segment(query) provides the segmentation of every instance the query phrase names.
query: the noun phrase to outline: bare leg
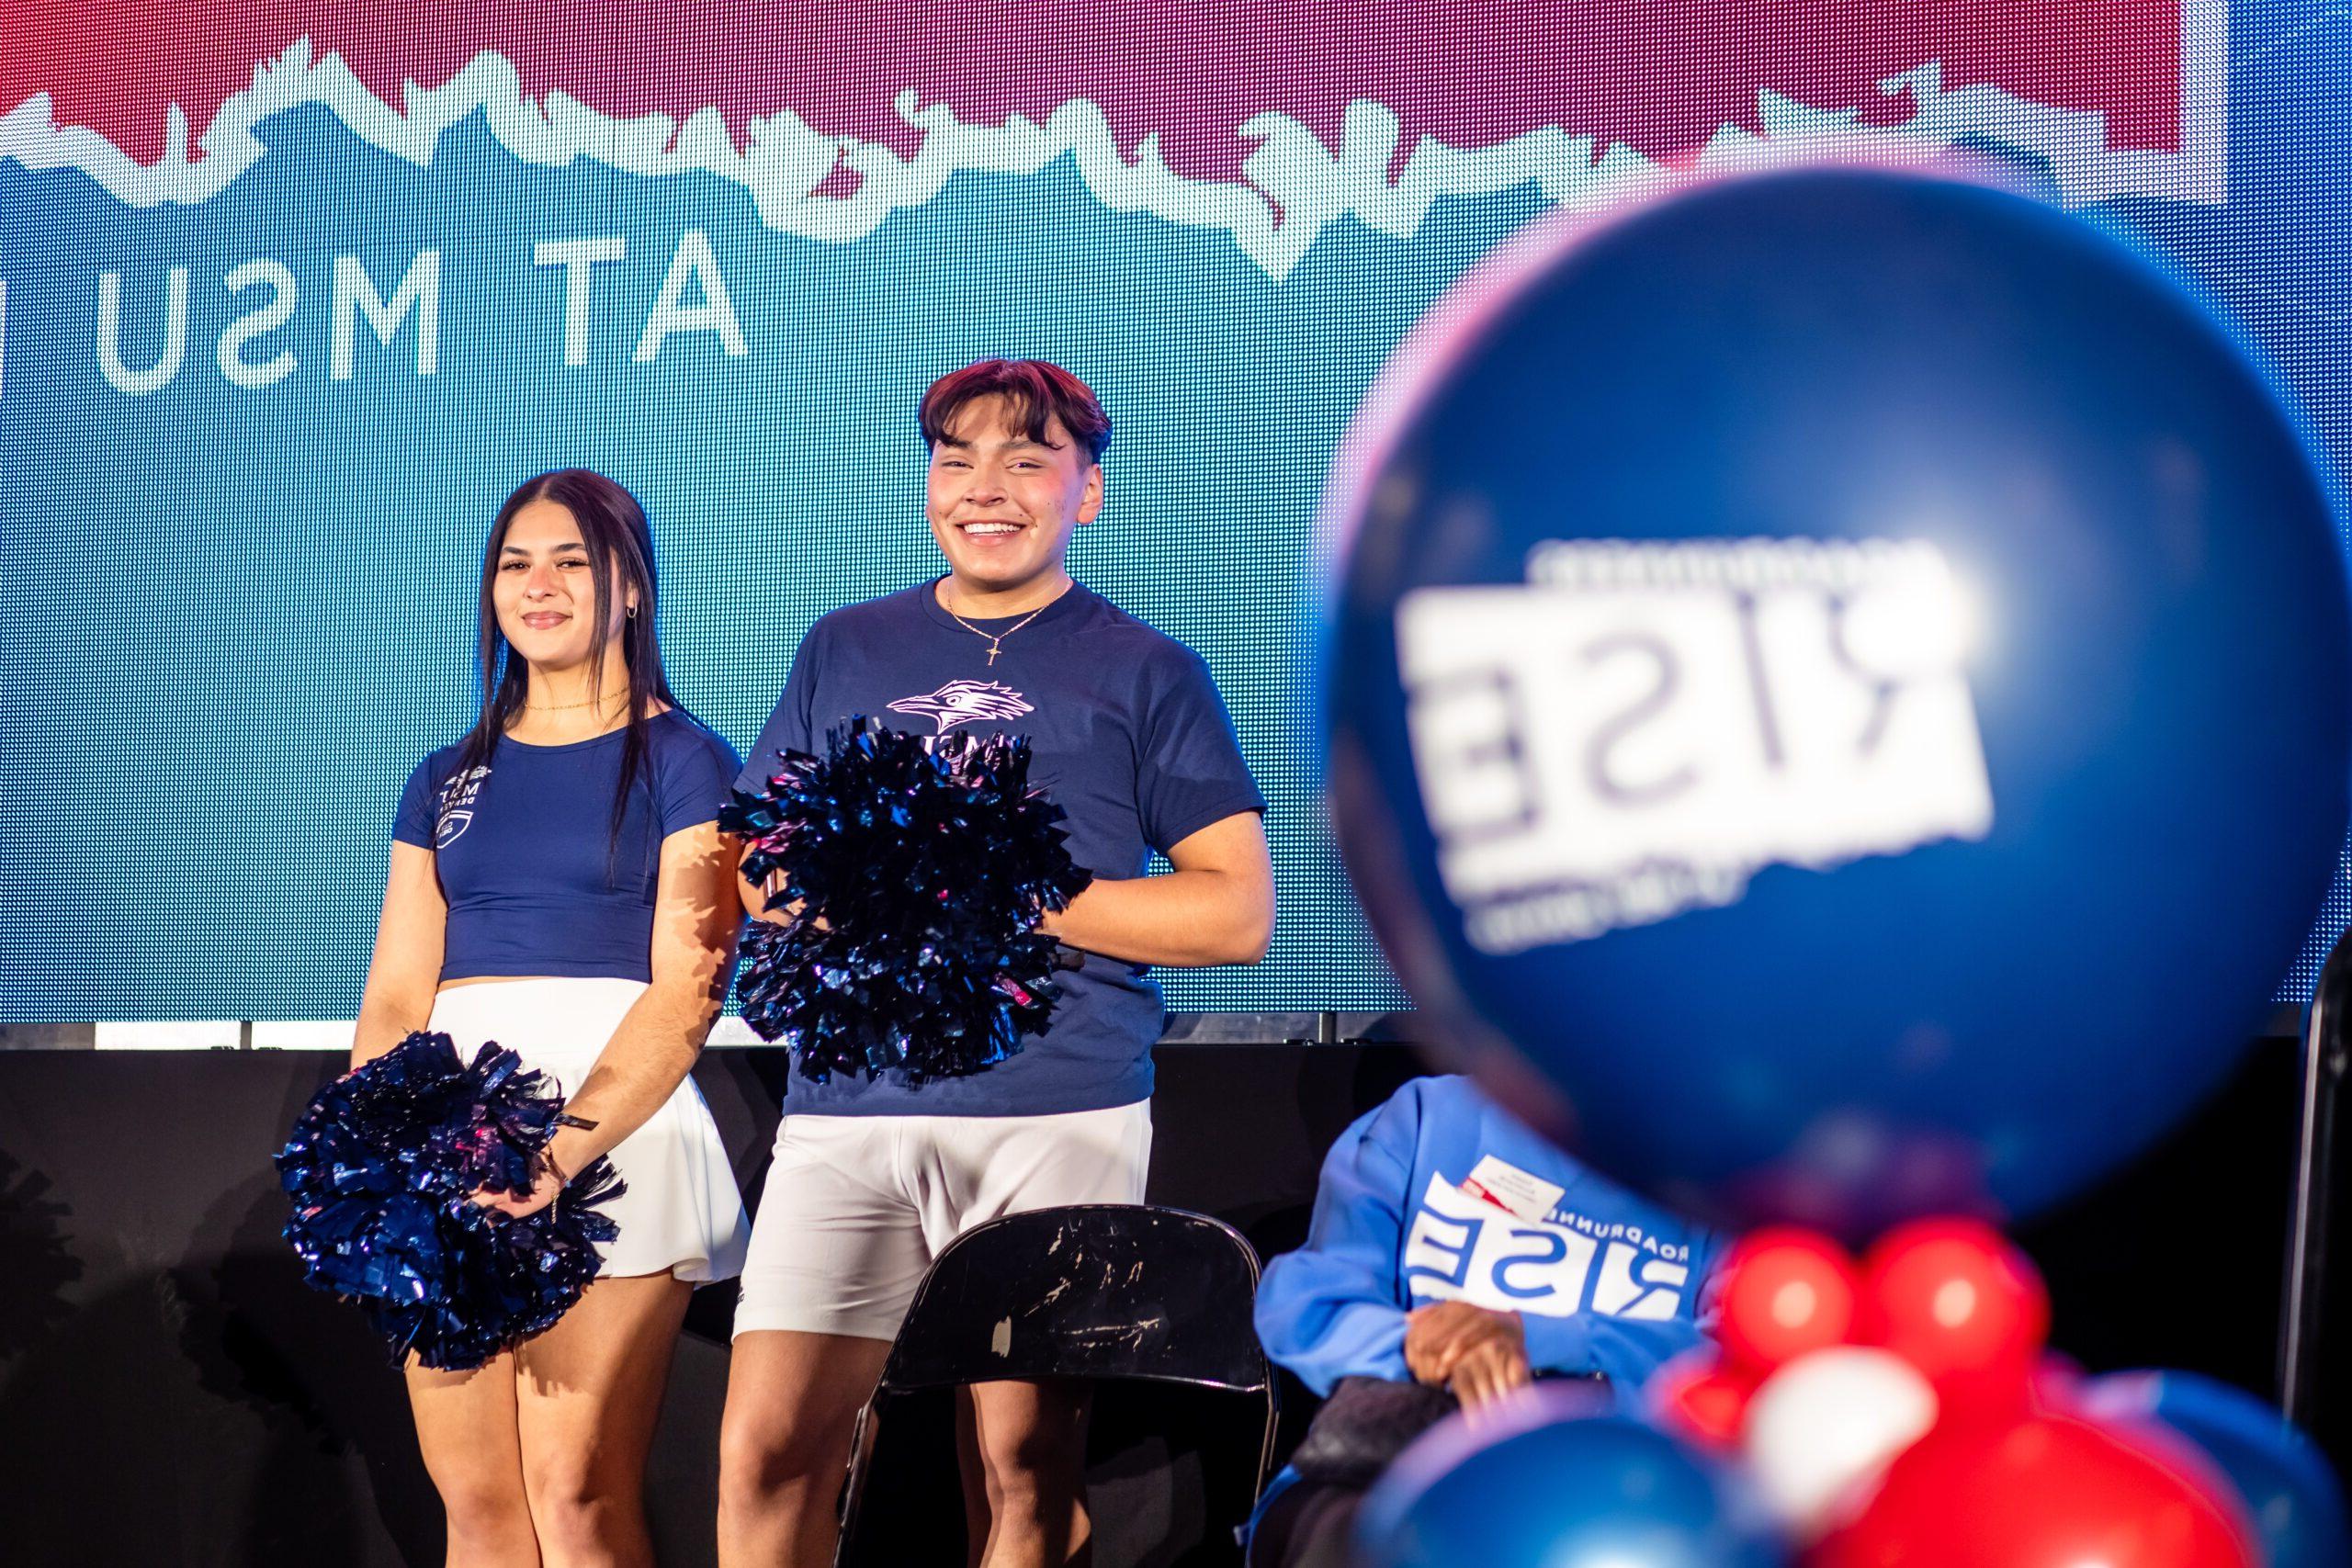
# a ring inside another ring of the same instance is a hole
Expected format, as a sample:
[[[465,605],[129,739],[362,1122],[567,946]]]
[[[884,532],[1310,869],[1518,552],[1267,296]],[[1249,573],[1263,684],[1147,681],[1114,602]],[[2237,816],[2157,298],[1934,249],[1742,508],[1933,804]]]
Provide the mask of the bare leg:
[[[985,1550],[978,1560],[985,1568],[1058,1568],[1091,1562],[1091,1522],[1084,1507],[1083,1481],[1086,1417],[1090,1402],[1084,1385],[1073,1382],[990,1382],[971,1385],[969,1392],[990,1517]]]
[[[643,1473],[691,1284],[664,1274],[597,1280],[556,1325],[524,1345],[517,1353],[518,1422],[526,1495],[546,1568],[651,1568],[653,1556],[643,1509]]]
[[[830,1568],[838,1542],[837,1504],[857,1414],[870,1396],[890,1349],[889,1340],[762,1329],[735,1337],[721,1435],[718,1540],[721,1568]]]
[[[516,1373],[512,1355],[502,1354],[474,1371],[431,1371],[411,1358],[403,1372],[423,1457],[447,1517],[447,1563],[450,1568],[540,1568],[539,1550],[526,1501],[516,1415]]]
[[[979,1447],[977,1419],[969,1385],[954,1390],[956,1450],[959,1477],[964,1501],[967,1547],[967,1568],[981,1568],[988,1544],[991,1522],[998,1510],[997,1500],[989,1495],[989,1476]]]

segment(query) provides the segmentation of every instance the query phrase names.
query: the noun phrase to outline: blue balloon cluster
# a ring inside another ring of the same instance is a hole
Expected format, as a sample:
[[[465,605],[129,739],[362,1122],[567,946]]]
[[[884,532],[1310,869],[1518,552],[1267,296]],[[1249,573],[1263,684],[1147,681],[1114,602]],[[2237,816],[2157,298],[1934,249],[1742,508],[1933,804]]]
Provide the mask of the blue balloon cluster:
[[[1364,1568],[1781,1568],[1791,1560],[1778,1530],[1734,1472],[1577,1385],[1550,1384],[1478,1426],[1453,1417],[1405,1451],[1367,1497],[1358,1518],[1358,1559]]]
[[[1736,1453],[1703,1453],[1640,1411],[1619,1408],[1611,1396],[1581,1383],[1540,1384],[1519,1403],[1490,1413],[1480,1426],[1454,1416],[1425,1435],[1396,1460],[1365,1499],[1356,1528],[1359,1568],[1781,1568],[1804,1554],[1759,1504]],[[2352,1562],[2352,1535],[2340,1486],[2316,1445],[2269,1405],[2239,1389],[2186,1371],[2143,1371],[2092,1379],[2077,1393],[2080,1412],[2097,1422],[2167,1428],[2210,1460],[2244,1506],[2264,1568],[2342,1568]]]
[[[299,1118],[276,1164],[292,1209],[283,1233],[302,1260],[306,1283],[363,1305],[398,1364],[413,1352],[428,1369],[468,1370],[555,1324],[596,1276],[603,1261],[595,1245],[616,1237],[617,1224],[598,1208],[625,1190],[609,1161],[600,1157],[577,1175],[556,1202],[514,1219],[472,1201],[473,1192],[526,1190],[563,1103],[513,1051],[487,1043],[467,1066],[448,1034],[420,1032],[322,1089]]]
[[[763,1038],[791,1045],[800,1075],[821,1083],[837,1072],[874,1078],[893,1070],[910,1084],[977,1073],[1017,1052],[1023,1034],[1045,1033],[1060,990],[1053,979],[1057,942],[1035,930],[1045,911],[1060,909],[1091,880],[1064,847],[1063,811],[1027,782],[1031,753],[1025,739],[995,735],[925,737],[878,727],[861,716],[829,734],[825,758],[787,751],[766,790],[737,793],[720,824],[747,840],[742,874],[773,887],[768,907],[789,911],[784,922],[754,921],[747,937],[740,990],[744,1019]]]

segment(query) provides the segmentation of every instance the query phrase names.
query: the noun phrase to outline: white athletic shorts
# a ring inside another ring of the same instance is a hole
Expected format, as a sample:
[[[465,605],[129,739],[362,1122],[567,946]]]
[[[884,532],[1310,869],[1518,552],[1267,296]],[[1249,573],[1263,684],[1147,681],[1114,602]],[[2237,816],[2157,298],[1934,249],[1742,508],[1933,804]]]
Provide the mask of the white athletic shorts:
[[[892,1339],[931,1261],[961,1233],[1012,1213],[1073,1204],[1142,1202],[1151,1140],[1149,1102],[1099,1110],[1034,1116],[859,1115],[786,1114],[780,1124],[742,1274],[734,1333],[783,1330]]]
[[[705,1100],[690,1077],[648,1121],[614,1148],[608,1156],[628,1186],[625,1193],[599,1206],[619,1226],[616,1239],[601,1246],[605,1278],[669,1273],[695,1283],[729,1279],[741,1272],[749,1235],[748,1222],[729,1159]],[[450,1034],[462,1058],[470,1062],[481,1044],[491,1040],[517,1053],[526,1066],[546,1072],[566,1096],[577,1091],[614,1031],[646,985],[637,980],[606,977],[517,979],[457,987],[437,994],[427,1028]]]

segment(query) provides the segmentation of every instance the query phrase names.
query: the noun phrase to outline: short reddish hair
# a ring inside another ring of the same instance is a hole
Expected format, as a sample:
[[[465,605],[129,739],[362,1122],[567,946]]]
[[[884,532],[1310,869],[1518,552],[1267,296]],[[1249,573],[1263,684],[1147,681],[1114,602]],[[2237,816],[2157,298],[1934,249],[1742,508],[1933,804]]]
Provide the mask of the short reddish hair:
[[[1092,390],[1069,371],[1044,360],[991,358],[978,361],[940,378],[925,393],[919,409],[919,425],[928,447],[948,439],[948,430],[966,407],[981,397],[1005,397],[1011,422],[1030,440],[1045,444],[1049,422],[1057,418],[1072,438],[1087,451],[1090,461],[1099,462],[1112,434],[1111,422]]]

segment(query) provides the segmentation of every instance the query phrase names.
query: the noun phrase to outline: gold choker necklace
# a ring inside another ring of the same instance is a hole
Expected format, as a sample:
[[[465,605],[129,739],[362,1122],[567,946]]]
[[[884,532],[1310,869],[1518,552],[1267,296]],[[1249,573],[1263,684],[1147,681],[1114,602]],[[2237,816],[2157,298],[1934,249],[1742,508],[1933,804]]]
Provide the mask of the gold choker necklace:
[[[602,699],[592,699],[579,703],[564,705],[537,705],[526,703],[522,705],[525,711],[571,711],[593,706],[610,705],[624,703],[628,700],[627,693],[614,694]]]

